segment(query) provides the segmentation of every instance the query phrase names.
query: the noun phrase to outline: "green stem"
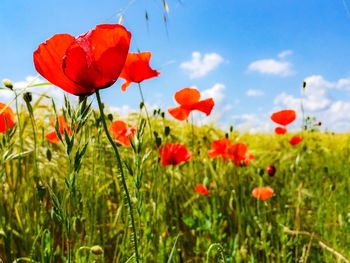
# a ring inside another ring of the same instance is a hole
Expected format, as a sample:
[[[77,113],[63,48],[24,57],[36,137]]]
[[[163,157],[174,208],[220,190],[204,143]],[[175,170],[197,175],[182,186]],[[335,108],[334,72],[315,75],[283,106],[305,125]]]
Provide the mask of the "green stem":
[[[135,224],[132,205],[130,196],[126,182],[124,172],[120,155],[117,147],[108,130],[103,109],[103,107],[98,89],[96,92],[96,96],[103,126],[105,133],[110,143],[113,148],[116,158],[118,166],[121,176],[121,182],[123,187],[127,202],[132,228],[134,245],[135,259],[137,263],[139,262],[139,258],[137,242],[137,237]]]
[[[152,133],[152,128],[149,115],[146,105],[140,83],[138,83],[139,92],[140,94],[143,105],[144,109],[145,107],[146,116],[150,131],[150,135],[152,139],[153,134]]]

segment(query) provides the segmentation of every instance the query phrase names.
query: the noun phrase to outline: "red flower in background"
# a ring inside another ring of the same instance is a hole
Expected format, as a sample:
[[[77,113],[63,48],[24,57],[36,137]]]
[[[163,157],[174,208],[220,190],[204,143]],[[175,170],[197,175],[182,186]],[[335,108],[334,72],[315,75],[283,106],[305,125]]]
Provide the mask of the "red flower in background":
[[[202,184],[199,184],[195,186],[195,192],[196,192],[202,195],[207,195],[209,194],[209,190]]]
[[[240,166],[243,164],[247,166],[248,164],[249,166],[250,161],[254,160],[254,155],[250,153],[248,153],[248,148],[245,144],[241,143],[232,144],[230,140],[226,138],[221,138],[223,139],[216,140],[211,143],[211,148],[208,152],[208,156],[212,158],[214,158],[221,157],[224,161],[229,160],[233,162],[236,166]]]
[[[276,112],[271,115],[271,120],[280,125],[284,126],[288,125],[293,122],[296,118],[296,112],[293,110],[284,110]]]
[[[59,131],[61,136],[65,135],[64,134],[65,129],[67,133],[70,137],[72,134],[72,132],[70,127],[67,123],[63,115],[59,115],[57,118],[58,123],[59,127]],[[53,130],[45,135],[46,138],[49,142],[54,143],[58,143],[60,140],[56,132],[56,130]],[[51,125],[54,129],[56,119],[51,121]]]
[[[15,124],[15,115],[13,111],[9,106],[5,104],[0,102],[0,133],[4,133],[8,131],[6,130],[12,129]]]
[[[102,24],[82,35],[75,37],[68,34],[56,34],[45,42],[39,45],[38,49],[33,54],[35,69],[44,77],[53,84],[74,95],[89,95],[93,93],[98,89],[106,88],[114,84],[118,78],[123,68],[128,52],[130,43],[131,35],[123,26],[111,24]]]
[[[297,135],[293,136],[290,140],[289,143],[294,146],[295,145],[297,145],[303,141],[301,140],[303,140],[301,136]]]
[[[162,165],[166,166],[171,165],[177,165],[183,162],[188,162],[190,159],[192,155],[187,149],[185,145],[179,144],[164,144],[166,145],[161,146],[159,150],[160,161]]]
[[[130,146],[130,141],[133,137],[135,133],[136,129],[134,127],[130,128],[127,125],[124,121],[115,121],[110,124],[109,129],[111,133],[111,134],[114,138],[117,141],[121,144],[128,147]]]
[[[258,187],[254,188],[252,192],[252,196],[258,199],[263,200],[263,201],[268,199],[272,197],[274,193],[273,189],[271,187],[265,186],[267,187]]]
[[[282,135],[286,133],[287,131],[287,129],[283,127],[276,127],[274,131],[275,131],[276,134],[278,134]]]
[[[142,52],[138,53],[129,53],[122,71],[119,77],[125,79],[125,83],[123,83],[121,88],[124,92],[132,82],[139,83],[147,79],[159,76],[160,72],[152,69],[149,64],[151,57],[151,52]]]
[[[222,138],[224,139],[219,139],[212,142],[211,144],[211,148],[208,152],[208,156],[212,158],[215,158],[220,157],[224,160],[225,160],[229,157],[227,157],[227,152],[228,148],[231,144],[230,140],[226,138]]]
[[[197,89],[193,88],[185,88],[175,93],[175,101],[181,105],[178,107],[168,109],[168,111],[172,116],[178,120],[182,121],[187,119],[189,115],[193,110],[197,110],[204,113],[208,116],[211,112],[214,106],[214,101],[212,98],[200,100],[200,93]]]

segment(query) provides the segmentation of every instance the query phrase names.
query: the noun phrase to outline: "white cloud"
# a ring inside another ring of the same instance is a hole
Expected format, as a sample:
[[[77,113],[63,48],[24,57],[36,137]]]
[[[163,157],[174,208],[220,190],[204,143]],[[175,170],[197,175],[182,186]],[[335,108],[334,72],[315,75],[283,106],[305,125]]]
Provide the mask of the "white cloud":
[[[203,99],[208,98],[213,98],[216,104],[217,103],[221,102],[224,98],[225,96],[224,92],[225,88],[225,85],[221,83],[217,83],[210,88],[203,91],[201,95],[201,96]]]
[[[44,80],[38,77],[34,76],[27,76],[24,80],[13,83],[13,89],[18,92],[22,91],[27,92],[31,92],[33,96],[33,101],[36,101],[41,95],[45,95],[44,101],[46,102],[51,101],[51,98],[53,98],[57,106],[62,105],[64,100],[64,92],[58,88],[52,85],[32,87],[28,87],[28,86],[45,82]],[[13,100],[15,96],[13,92],[9,90],[0,90],[0,100],[7,103]]]
[[[283,59],[287,57],[292,55],[293,53],[293,51],[291,50],[285,50],[281,52],[278,54],[278,57],[281,59]]]
[[[191,79],[200,78],[205,76],[210,72],[216,69],[224,60],[219,54],[215,53],[207,53],[203,55],[200,52],[196,51],[192,53],[192,58],[190,61],[186,61],[180,64],[180,68],[184,70],[189,75]]]
[[[236,115],[232,116],[233,119],[235,124],[234,127],[241,132],[256,133],[266,133],[271,132],[272,128],[272,124],[268,121],[268,117],[266,116],[258,116],[255,114],[243,114],[241,115]]]
[[[261,90],[255,89],[248,89],[246,93],[246,96],[253,97],[263,96],[264,94],[265,93]]]
[[[314,75],[304,78],[307,84],[303,99],[303,103],[305,114],[315,116],[317,120],[321,121],[326,129],[333,131],[350,131],[350,115],[347,113],[350,112],[350,102],[332,99],[330,92],[333,90],[338,90],[345,91],[349,90],[350,79],[343,78],[333,82],[326,80],[322,75]],[[275,97],[274,103],[277,108],[291,108],[297,111],[299,118],[301,118],[301,97],[297,97],[284,92]]]
[[[263,60],[258,60],[253,62],[248,66],[248,70],[258,72],[262,74],[266,74],[282,76],[288,76],[292,74],[293,74],[292,67],[292,65],[288,62],[284,61],[280,61],[272,59],[261,59]]]
[[[285,60],[285,58],[293,54],[293,50],[287,50],[280,52],[278,55],[279,60],[271,58],[258,60],[251,62],[248,67],[248,71],[253,72],[257,72],[262,74],[275,75],[285,77],[294,74],[291,63]]]

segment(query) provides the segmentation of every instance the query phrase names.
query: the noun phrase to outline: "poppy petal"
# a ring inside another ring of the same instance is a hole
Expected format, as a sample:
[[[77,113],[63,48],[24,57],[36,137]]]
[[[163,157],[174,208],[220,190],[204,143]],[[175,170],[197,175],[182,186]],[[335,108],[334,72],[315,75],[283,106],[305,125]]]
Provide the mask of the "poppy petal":
[[[156,77],[161,73],[156,70],[152,69],[149,64],[150,62],[151,56],[151,52],[140,52],[138,53],[129,53],[122,71],[120,75],[120,77],[126,80],[126,81],[138,83],[151,78]]]
[[[301,143],[303,139],[302,138],[301,136],[296,135],[294,136],[290,139],[289,143],[294,146],[295,145],[297,145]]]
[[[185,88],[175,93],[175,98],[176,102],[183,106],[188,106],[193,104],[199,101],[200,97],[200,93],[197,89],[193,88]]]
[[[186,120],[187,120],[189,115],[191,111],[188,109],[184,108],[180,106],[181,107],[172,108],[168,109],[169,114],[170,114],[176,119],[181,121]]]
[[[207,116],[210,115],[211,112],[215,104],[213,99],[211,98],[207,99],[206,99],[193,104],[192,107],[192,108],[202,112],[206,114]]]
[[[293,122],[296,118],[296,112],[293,110],[281,110],[283,111],[276,112],[271,115],[271,120],[280,125],[285,126]]]
[[[268,187],[258,187],[254,188],[252,192],[252,196],[256,198],[264,201],[272,197],[274,193],[273,189],[272,188],[267,186]]]
[[[47,133],[45,136],[48,141],[52,143],[58,143],[60,141],[56,133],[56,131],[52,131],[52,132]]]
[[[283,127],[276,127],[274,131],[275,131],[275,134],[283,135],[284,134],[287,132],[287,129]]]
[[[89,48],[84,48],[87,55],[92,57],[98,72],[101,74],[100,82],[103,87],[112,85],[118,78],[126,61],[130,44],[131,37],[131,33],[126,30],[122,25],[116,24],[103,24],[98,26],[93,30],[92,30],[81,37],[78,37],[78,41],[83,38],[82,44],[86,42],[90,44]]]
[[[39,45],[38,49],[33,53],[34,64],[37,71],[44,77],[53,84],[61,88],[67,92],[73,94],[85,94],[90,93],[88,90],[70,80],[65,74],[63,70],[63,66],[62,62],[65,55],[67,49],[76,41],[74,37],[68,34],[56,34],[45,42]]]
[[[122,84],[121,88],[123,92],[125,92],[132,82],[128,81],[126,81]]]
[[[15,124],[15,120],[16,118],[14,113],[12,109],[7,105],[3,103],[0,103],[0,133],[5,133],[7,130],[12,128]]]

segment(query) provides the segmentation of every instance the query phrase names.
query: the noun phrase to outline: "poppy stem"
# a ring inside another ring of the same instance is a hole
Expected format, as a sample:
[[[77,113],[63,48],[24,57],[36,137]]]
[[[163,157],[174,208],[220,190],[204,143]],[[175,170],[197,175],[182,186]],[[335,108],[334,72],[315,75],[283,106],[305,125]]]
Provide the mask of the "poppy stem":
[[[132,229],[132,231],[134,246],[135,260],[137,263],[139,262],[139,258],[137,240],[137,236],[134,217],[133,212],[132,204],[130,196],[125,178],[123,167],[121,159],[120,154],[116,145],[110,134],[108,129],[107,126],[103,109],[103,107],[98,89],[96,92],[96,96],[101,117],[101,119],[105,133],[114,151],[121,176],[121,182],[123,187],[127,202]]]
[[[139,92],[140,94],[143,105],[144,109],[145,107],[146,116],[150,131],[150,135],[152,138],[152,128],[149,115],[146,105],[140,83],[138,83]]]

